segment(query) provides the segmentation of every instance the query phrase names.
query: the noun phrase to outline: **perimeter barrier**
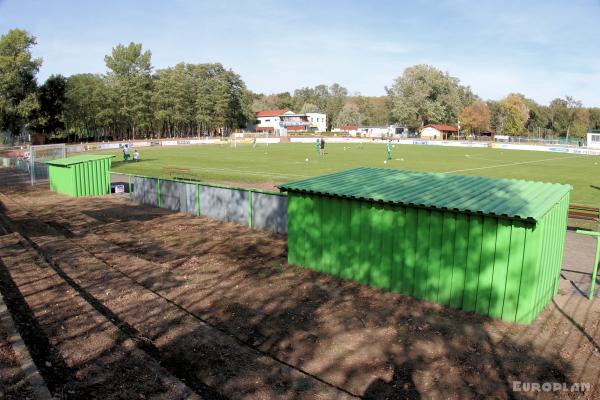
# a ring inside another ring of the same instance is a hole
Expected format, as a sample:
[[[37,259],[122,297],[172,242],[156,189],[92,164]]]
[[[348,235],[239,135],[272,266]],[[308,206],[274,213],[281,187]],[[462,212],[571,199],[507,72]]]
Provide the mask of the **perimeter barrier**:
[[[282,193],[246,188],[236,187],[179,179],[170,179],[118,173],[113,175],[119,175],[127,177],[125,184],[131,200],[147,205],[198,216],[204,216],[215,219],[233,222],[253,228],[269,231],[275,233],[287,233],[287,196]]]

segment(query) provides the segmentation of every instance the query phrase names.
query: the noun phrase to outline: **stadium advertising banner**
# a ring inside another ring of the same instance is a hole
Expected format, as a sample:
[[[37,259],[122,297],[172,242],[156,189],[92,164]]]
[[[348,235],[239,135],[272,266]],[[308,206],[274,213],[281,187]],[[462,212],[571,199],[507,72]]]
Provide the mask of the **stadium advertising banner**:
[[[177,145],[178,143],[178,141],[174,140],[165,140],[167,141],[162,141],[161,144],[163,146],[168,146]]]
[[[600,150],[585,149],[577,148],[555,147],[550,147],[537,145],[515,144],[492,143],[492,148],[497,148],[511,150],[525,150],[536,151],[553,152],[573,154],[586,155],[600,155]]]

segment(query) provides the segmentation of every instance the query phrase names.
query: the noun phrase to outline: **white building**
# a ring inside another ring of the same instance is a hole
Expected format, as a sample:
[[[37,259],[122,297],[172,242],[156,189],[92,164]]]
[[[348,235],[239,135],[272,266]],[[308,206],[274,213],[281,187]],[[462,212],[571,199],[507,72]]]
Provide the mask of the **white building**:
[[[322,113],[306,113],[306,117],[307,116],[310,123],[310,127],[318,132],[325,132],[327,129],[327,123],[326,114]]]
[[[596,132],[591,132],[587,134],[587,147],[590,148],[596,148],[600,149],[600,131]]]
[[[420,132],[420,137],[424,139],[443,140],[447,139],[451,135],[458,132],[457,128],[453,126],[440,124],[433,124],[424,126]]]
[[[283,136],[287,136],[287,129],[283,128],[280,124],[281,120],[281,116],[286,113],[293,114],[292,110],[284,109],[277,109],[271,110],[260,111],[256,113],[256,126],[255,128],[256,132],[267,133],[272,135]]]
[[[304,132],[305,131],[326,131],[326,115],[321,113],[314,113],[298,114],[288,109],[276,109],[270,110],[260,111],[256,113],[256,122],[255,131],[278,136],[287,136],[288,131]]]

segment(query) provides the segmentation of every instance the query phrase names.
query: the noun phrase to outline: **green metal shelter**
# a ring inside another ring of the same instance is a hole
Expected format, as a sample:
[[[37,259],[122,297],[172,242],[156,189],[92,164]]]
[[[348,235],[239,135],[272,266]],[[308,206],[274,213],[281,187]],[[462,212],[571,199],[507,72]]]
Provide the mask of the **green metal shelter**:
[[[71,196],[75,197],[104,195],[110,193],[110,171],[113,155],[93,155],[81,155],[54,160],[47,161],[49,172],[49,184],[51,190]]]
[[[359,168],[280,185],[280,190],[288,192],[288,262],[361,283],[501,319],[523,323],[531,323],[557,292],[565,239],[570,186],[561,184],[369,168]]]

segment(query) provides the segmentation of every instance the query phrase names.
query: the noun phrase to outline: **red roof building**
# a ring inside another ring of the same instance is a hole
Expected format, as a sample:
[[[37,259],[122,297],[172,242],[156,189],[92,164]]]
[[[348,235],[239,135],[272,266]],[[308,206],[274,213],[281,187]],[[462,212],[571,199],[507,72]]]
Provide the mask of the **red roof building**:
[[[450,125],[442,124],[430,124],[425,126],[421,129],[420,134],[422,138],[433,139],[446,139],[451,134],[458,132],[458,128]]]
[[[255,114],[257,118],[264,117],[272,117],[279,116],[287,112],[292,111],[288,109],[275,109],[273,110],[267,110],[256,112]]]

